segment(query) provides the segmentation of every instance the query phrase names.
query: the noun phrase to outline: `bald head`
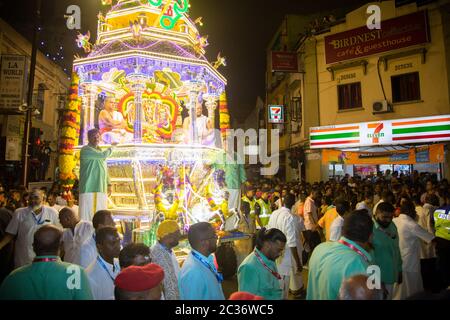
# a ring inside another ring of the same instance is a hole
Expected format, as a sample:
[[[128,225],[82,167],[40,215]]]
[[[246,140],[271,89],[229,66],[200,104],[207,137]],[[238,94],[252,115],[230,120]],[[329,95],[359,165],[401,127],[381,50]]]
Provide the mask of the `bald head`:
[[[369,289],[367,285],[368,277],[367,275],[359,274],[360,275],[355,275],[343,281],[339,293],[339,300],[383,300],[383,294],[381,290],[377,289]]]
[[[75,227],[79,221],[79,220],[75,212],[71,209],[67,207],[62,208],[59,213],[59,218],[60,222],[64,229],[65,228],[75,228]]]
[[[59,254],[60,245],[62,236],[62,231],[55,226],[51,225],[45,225],[37,230],[34,235],[33,248],[35,252],[36,256],[55,255]]]

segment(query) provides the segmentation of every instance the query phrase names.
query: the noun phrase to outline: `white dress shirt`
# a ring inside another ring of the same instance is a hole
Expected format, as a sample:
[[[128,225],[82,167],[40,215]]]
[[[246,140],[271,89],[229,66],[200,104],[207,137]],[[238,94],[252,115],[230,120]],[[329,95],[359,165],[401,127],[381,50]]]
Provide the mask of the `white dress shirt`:
[[[64,207],[57,204],[56,204],[52,206],[49,206],[49,207],[54,209],[58,212]]]
[[[74,263],[74,257],[75,253],[74,246],[74,233],[71,228],[65,228],[63,232],[62,241],[63,242],[64,254],[63,261],[66,262],[70,263]]]
[[[421,207],[416,207],[416,212],[418,216],[418,224],[424,229],[430,233],[435,234],[434,226],[432,224],[431,217],[433,216],[434,212],[437,208],[427,203]],[[431,243],[427,243],[421,240],[421,254],[420,259],[427,259],[436,258],[435,246]]]
[[[85,221],[80,221],[75,227],[73,232],[72,229],[64,229],[62,240],[64,249],[64,261],[82,266],[86,268],[94,261],[97,255],[97,250],[92,247],[93,243],[91,242],[93,241],[95,246],[95,240],[93,240],[93,230],[92,223]],[[85,247],[82,254],[81,250],[84,244]],[[83,262],[84,265],[80,264]]]
[[[298,236],[294,218],[289,209],[282,207],[271,214],[267,227],[267,229],[275,228],[278,229],[284,233],[287,239],[287,240],[284,252],[281,257],[277,258],[277,265],[278,271],[280,275],[289,276],[291,270],[295,265],[291,252],[291,248],[297,247],[297,240]]]
[[[10,222],[7,227],[6,232],[12,235],[16,235],[17,237],[15,244],[15,253],[14,260],[16,268],[23,266],[32,262],[35,256],[32,246],[34,238],[34,234],[42,225],[51,224],[61,227],[59,222],[58,213],[56,210],[47,206],[43,206],[40,214],[36,216],[30,207],[19,208],[14,213]]]
[[[114,300],[114,281],[116,277],[120,271],[120,267],[118,259],[114,258],[114,265],[110,264],[103,259],[99,254],[98,257],[86,270],[87,275],[89,279],[91,289],[94,300]]]
[[[74,263],[86,268],[92,264],[97,257],[98,253],[96,246],[95,237],[95,230],[91,222],[81,220],[76,226],[74,234]]]
[[[403,263],[402,267],[403,271],[412,272],[420,272],[420,253],[421,239],[427,243],[430,243],[435,236],[424,229],[414,220],[410,217],[404,214],[400,214],[399,217],[393,219],[398,231],[399,237],[399,245]]]
[[[338,215],[333,221],[330,227],[330,241],[338,241],[340,238],[342,234],[342,229],[344,222],[344,220],[342,216]]]

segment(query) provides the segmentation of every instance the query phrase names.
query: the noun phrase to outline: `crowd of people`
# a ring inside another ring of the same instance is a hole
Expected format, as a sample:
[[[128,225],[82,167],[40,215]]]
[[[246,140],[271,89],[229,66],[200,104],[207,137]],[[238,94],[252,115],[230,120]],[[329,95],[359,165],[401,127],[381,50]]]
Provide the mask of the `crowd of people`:
[[[236,299],[271,299],[278,300],[291,298],[312,300],[393,299],[413,299],[417,297],[446,297],[450,283],[449,271],[450,245],[450,186],[446,180],[437,181],[436,177],[415,172],[410,176],[387,172],[366,178],[350,177],[311,184],[295,182],[285,183],[272,179],[248,182],[244,185],[240,207],[235,211],[239,221],[237,228],[253,236],[245,242],[243,258],[238,260],[237,276],[238,292],[231,296]],[[134,243],[123,245],[111,212],[107,210],[100,210],[94,213],[91,222],[81,219],[74,200],[62,199],[61,194],[43,190],[12,190],[7,193],[2,189],[0,193],[0,247],[1,271],[0,299],[15,299],[174,300],[224,300],[225,296],[222,284],[224,277],[217,257],[218,245],[217,230],[208,221],[190,225],[187,236],[191,251],[180,267],[174,252],[183,236],[177,221],[165,220],[157,227],[157,241],[151,248],[141,243]]]
[[[382,294],[375,294],[369,289],[369,298],[404,299],[424,294],[434,297],[440,293],[444,294],[450,283],[448,274],[450,250],[450,187],[446,179],[438,181],[436,175],[414,172],[410,175],[387,172],[363,178],[346,176],[341,179],[331,179],[327,182],[305,183],[262,180],[247,184],[246,193],[243,199],[249,205],[242,208],[255,216],[255,224],[270,230],[274,228],[281,230],[286,238],[284,252],[275,261],[284,299],[289,293],[302,297],[306,293],[306,299],[336,299],[340,297],[340,289],[352,289],[355,285],[363,283],[361,276],[371,279],[371,275],[379,275],[380,285],[375,285]],[[271,215],[266,225],[259,217],[265,204],[268,209],[265,214]],[[308,269],[307,286],[303,284],[301,273],[302,268]],[[250,272],[242,264],[239,269],[245,274]]]

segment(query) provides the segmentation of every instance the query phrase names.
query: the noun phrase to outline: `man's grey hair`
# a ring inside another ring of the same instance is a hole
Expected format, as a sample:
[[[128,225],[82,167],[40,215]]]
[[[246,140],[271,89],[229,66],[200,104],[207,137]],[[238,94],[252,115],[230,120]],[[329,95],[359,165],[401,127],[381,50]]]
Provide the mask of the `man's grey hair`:
[[[366,274],[358,274],[343,280],[339,292],[338,299],[341,300],[384,300],[383,291],[380,289],[368,289],[367,282],[369,278]]]

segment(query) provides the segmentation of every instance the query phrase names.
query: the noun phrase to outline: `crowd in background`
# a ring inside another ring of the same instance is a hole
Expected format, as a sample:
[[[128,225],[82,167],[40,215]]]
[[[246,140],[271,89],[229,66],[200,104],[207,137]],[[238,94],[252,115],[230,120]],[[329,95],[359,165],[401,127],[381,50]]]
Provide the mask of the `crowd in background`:
[[[238,260],[237,276],[239,293],[232,298],[257,299],[374,299],[407,299],[421,294],[438,295],[450,285],[448,272],[449,268],[450,239],[444,228],[437,229],[436,218],[448,217],[450,209],[450,187],[447,180],[438,181],[436,175],[414,173],[409,175],[387,172],[365,178],[348,176],[317,183],[295,182],[286,183],[275,179],[263,179],[247,182],[243,188],[241,204],[236,213],[239,219],[238,229],[254,236],[236,246],[236,250],[244,248],[242,259]],[[0,298],[7,299],[165,299],[170,300],[187,299],[208,300],[225,298],[222,286],[223,276],[216,252],[218,235],[210,223],[198,223],[191,226],[187,235],[191,250],[183,265],[179,266],[173,250],[183,236],[176,221],[163,221],[158,227],[156,244],[150,248],[142,244],[131,244],[123,247],[111,212],[107,210],[96,211],[91,222],[80,220],[76,200],[61,194],[56,188],[28,191],[23,188],[6,190],[2,187],[0,191],[0,260]],[[81,291],[66,287],[67,269],[74,265],[81,267]],[[367,287],[370,267],[376,265],[381,271],[381,286]],[[36,293],[36,283],[48,288]],[[50,272],[52,277],[42,277]]]

